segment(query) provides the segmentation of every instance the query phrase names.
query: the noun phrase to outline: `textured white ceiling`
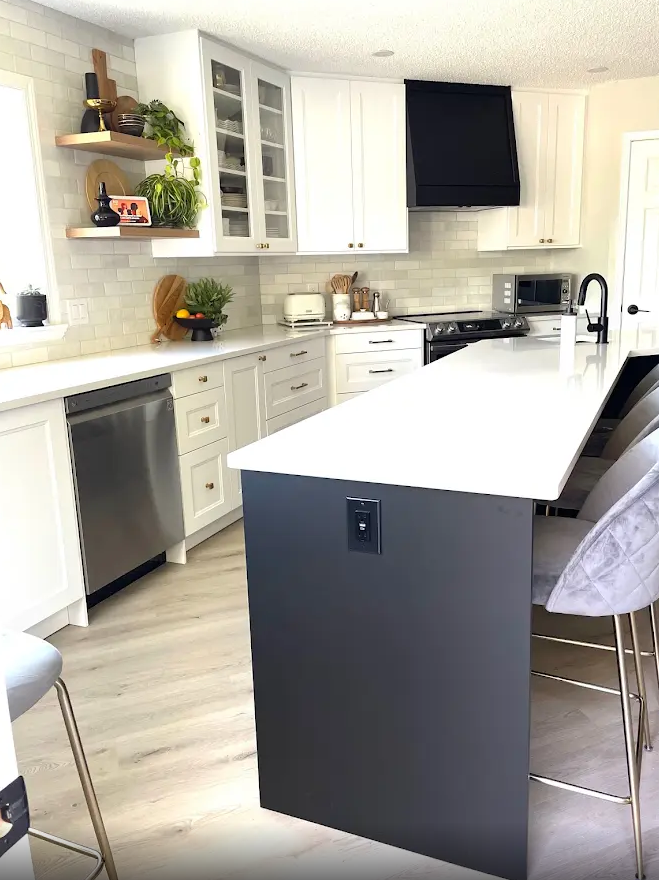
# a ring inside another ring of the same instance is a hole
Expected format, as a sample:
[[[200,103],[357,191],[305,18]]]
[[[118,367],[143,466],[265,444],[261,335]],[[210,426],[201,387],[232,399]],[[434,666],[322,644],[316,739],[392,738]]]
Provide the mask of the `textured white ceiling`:
[[[576,87],[603,81],[659,74],[659,17],[657,0],[187,0],[47,0],[47,5],[130,36],[151,35],[191,27],[199,28],[292,70],[533,86]],[[372,58],[371,52],[385,48],[396,50],[392,58]],[[587,67],[608,66],[609,72],[589,76]]]

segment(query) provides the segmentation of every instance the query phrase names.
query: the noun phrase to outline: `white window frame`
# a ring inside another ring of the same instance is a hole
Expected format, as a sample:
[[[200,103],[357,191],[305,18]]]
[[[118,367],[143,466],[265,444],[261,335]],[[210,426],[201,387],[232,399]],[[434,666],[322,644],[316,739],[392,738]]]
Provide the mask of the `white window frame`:
[[[68,325],[60,323],[62,319],[59,292],[57,285],[55,263],[48,209],[47,190],[41,150],[41,143],[38,123],[36,95],[32,78],[24,75],[0,69],[0,87],[7,87],[20,90],[24,93],[28,118],[29,134],[31,143],[34,178],[36,189],[47,286],[49,324],[41,328],[16,328],[12,331],[0,332],[0,351],[24,345],[46,344],[51,341],[63,338]]]

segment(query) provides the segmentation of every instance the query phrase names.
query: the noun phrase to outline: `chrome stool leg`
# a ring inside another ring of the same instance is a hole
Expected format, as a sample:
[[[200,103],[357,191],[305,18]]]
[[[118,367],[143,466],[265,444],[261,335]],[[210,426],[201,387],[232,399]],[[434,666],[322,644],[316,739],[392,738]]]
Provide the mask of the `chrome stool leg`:
[[[627,673],[624,634],[620,615],[615,615],[614,620],[616,651],[621,698],[625,745],[630,792],[637,872],[636,876],[640,880],[644,879],[641,828],[640,803],[640,769],[635,749],[630,694]],[[643,710],[647,708],[645,703],[641,699],[641,716],[639,720],[639,726],[644,725]],[[637,649],[634,656],[638,655]]]
[[[55,683],[58,698],[65,726],[91,820],[98,843],[100,852],[76,843],[30,828],[28,832],[31,836],[95,859],[97,863],[95,867],[85,880],[94,880],[101,872],[104,866],[109,880],[118,880],[115,864],[93,784],[68,691],[63,680],[59,678]]]
[[[657,681],[659,687],[659,655],[658,651],[659,633],[655,605],[651,604],[649,608],[652,638],[652,653],[654,658]]]
[[[635,673],[637,681],[638,692],[641,699],[645,706],[644,721],[644,731],[645,747],[647,751],[652,751],[652,744],[649,719],[649,712],[640,644],[636,615],[633,611],[629,616],[630,629],[634,661]]]

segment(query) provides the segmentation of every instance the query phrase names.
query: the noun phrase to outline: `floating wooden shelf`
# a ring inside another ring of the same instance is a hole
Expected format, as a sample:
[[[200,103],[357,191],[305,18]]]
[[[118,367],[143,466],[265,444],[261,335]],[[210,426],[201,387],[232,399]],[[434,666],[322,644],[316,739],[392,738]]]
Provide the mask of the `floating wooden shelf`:
[[[199,231],[195,229],[179,229],[158,227],[130,226],[125,225],[106,228],[90,227],[66,227],[66,238],[102,238],[119,239],[119,238],[144,240],[170,238],[199,238]]]
[[[55,140],[56,146],[108,155],[145,161],[164,158],[169,149],[165,146],[159,146],[154,141],[144,138],[127,135],[119,132],[107,131],[84,134],[58,135]]]

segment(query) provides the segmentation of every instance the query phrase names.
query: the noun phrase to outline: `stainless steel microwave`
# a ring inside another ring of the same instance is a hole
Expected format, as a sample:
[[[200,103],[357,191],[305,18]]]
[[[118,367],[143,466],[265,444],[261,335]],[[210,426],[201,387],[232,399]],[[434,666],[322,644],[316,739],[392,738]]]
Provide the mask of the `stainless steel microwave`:
[[[535,275],[495,274],[493,278],[493,309],[502,312],[521,315],[561,313],[567,311],[574,297],[574,276],[567,274],[539,274]]]

